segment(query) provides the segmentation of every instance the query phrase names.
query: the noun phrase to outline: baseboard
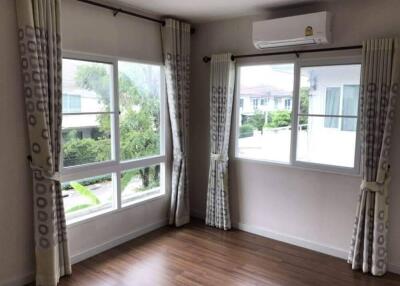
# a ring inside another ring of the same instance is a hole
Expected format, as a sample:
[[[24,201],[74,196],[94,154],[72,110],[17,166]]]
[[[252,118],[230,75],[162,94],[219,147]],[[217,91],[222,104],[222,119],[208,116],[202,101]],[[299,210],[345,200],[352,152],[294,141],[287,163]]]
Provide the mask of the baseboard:
[[[89,258],[131,240],[150,232],[167,225],[168,221],[166,217],[165,219],[159,221],[145,226],[136,230],[96,246],[92,248],[78,254],[71,256],[71,263],[74,264]],[[33,272],[17,278],[11,279],[7,281],[1,282],[0,280],[0,286],[18,286],[25,285],[34,281],[34,274]]]
[[[30,273],[25,275],[18,278],[14,278],[6,281],[0,282],[0,286],[19,286],[28,284],[34,281],[34,273],[32,272]]]
[[[233,225],[239,229],[244,231],[283,242],[301,247],[312,250],[329,255],[343,259],[347,259],[347,254],[348,256],[347,250],[337,248],[321,244],[317,242],[308,240],[301,238],[269,230],[259,227],[245,224],[241,223],[237,223]]]
[[[255,226],[245,224],[241,223],[234,223],[233,226],[238,229],[244,231],[283,242],[301,247],[329,255],[346,260],[347,260],[348,252],[347,250],[337,248],[321,244],[316,242],[285,234],[269,230]],[[388,271],[393,273],[400,274],[400,265],[388,263]]]
[[[191,210],[190,213],[191,217],[203,220],[205,219],[205,214],[203,212],[195,210]]]
[[[74,264],[84,260],[101,253],[112,248],[150,232],[167,225],[168,222],[166,218],[164,219],[152,224],[150,224],[141,228],[106,242],[84,251],[78,254],[71,256],[71,263]]]
[[[394,273],[399,274],[400,276],[400,265],[393,264],[389,263],[388,266],[388,271]]]

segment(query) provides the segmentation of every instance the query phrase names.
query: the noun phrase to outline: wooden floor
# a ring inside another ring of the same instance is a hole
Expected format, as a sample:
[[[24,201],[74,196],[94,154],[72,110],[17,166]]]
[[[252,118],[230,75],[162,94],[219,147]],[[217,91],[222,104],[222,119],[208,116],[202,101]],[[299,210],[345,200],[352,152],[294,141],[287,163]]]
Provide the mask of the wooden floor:
[[[378,278],[352,271],[347,263],[343,260],[240,231],[235,230],[226,232],[206,227],[198,221],[182,228],[166,227],[117,247],[73,266],[73,275],[62,279],[59,286],[92,286],[111,285],[115,286],[130,285],[148,285],[152,286],[165,285],[211,285],[215,286],[236,285],[263,285],[296,286],[311,285],[326,286],[333,285],[337,286],[346,285],[400,285],[400,276],[389,273],[383,277]]]

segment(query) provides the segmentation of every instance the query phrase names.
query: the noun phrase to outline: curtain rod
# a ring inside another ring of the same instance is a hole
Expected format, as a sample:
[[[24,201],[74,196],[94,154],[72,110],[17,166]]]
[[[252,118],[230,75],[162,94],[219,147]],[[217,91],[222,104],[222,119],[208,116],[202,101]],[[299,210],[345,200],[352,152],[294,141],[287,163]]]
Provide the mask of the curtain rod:
[[[119,13],[125,14],[136,17],[159,23],[160,24],[164,25],[165,23],[165,21],[153,18],[143,15],[128,11],[108,5],[100,3],[94,1],[86,0],[77,0],[77,1],[85,3],[91,5],[107,9],[113,11],[113,15],[115,16]]]
[[[357,49],[361,49],[363,45],[356,45],[354,46],[347,46],[339,47],[325,48],[317,49],[303,50],[291,51],[277,52],[263,53],[253,54],[237,55],[233,55],[231,56],[231,60],[233,60],[239,58],[243,58],[258,57],[263,56],[282,55],[291,54],[295,54],[298,58],[300,54],[305,53],[321,52],[332,51],[344,50]],[[206,56],[202,58],[204,62],[207,63],[211,61],[211,57]]]
[[[159,19],[153,18],[143,15],[125,10],[120,8],[116,8],[116,7],[104,4],[89,0],[76,0],[79,2],[99,7],[113,11],[113,15],[115,16],[119,13],[120,13],[140,18],[150,21],[159,23],[163,26],[165,25],[165,21]],[[194,34],[195,30],[194,28],[191,28],[191,34]]]

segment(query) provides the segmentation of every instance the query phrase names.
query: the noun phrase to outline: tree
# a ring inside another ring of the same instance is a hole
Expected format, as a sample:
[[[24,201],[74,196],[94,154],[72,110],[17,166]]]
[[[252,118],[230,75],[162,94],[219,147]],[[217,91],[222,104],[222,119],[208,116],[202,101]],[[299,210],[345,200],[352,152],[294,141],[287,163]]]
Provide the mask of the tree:
[[[139,89],[128,75],[119,71],[120,132],[121,160],[127,160],[152,155],[159,151],[159,100],[154,92]],[[109,74],[105,68],[97,65],[87,65],[78,67],[77,74],[75,80],[79,87],[92,91],[99,95],[99,102],[109,110],[111,105],[109,96],[111,87],[110,86]],[[96,156],[97,161],[104,160],[105,156],[109,158],[110,146],[110,116],[106,114],[100,114],[97,119],[99,123],[98,137],[95,140],[90,138],[79,140],[69,139],[64,146],[64,150],[76,150],[77,140],[86,148],[81,147],[82,151],[87,152],[91,156]],[[140,169],[139,173],[141,177],[143,187],[147,188],[150,184],[150,167]],[[153,172],[153,180],[159,180],[159,168],[155,168],[155,172]],[[104,144],[97,144],[100,139]],[[95,145],[102,145],[102,147],[95,147]]]
[[[309,112],[309,93],[310,89],[307,87],[303,87],[301,88],[300,89],[300,113],[303,114],[308,114]],[[299,119],[299,124],[307,124],[308,122],[308,117],[304,116],[301,116]]]
[[[287,110],[279,110],[275,111],[269,112],[268,116],[268,120],[267,127],[272,128],[286,127],[290,125],[291,123],[291,112]]]
[[[263,130],[265,122],[265,112],[262,112],[257,110],[254,115],[253,115],[248,119],[248,123],[263,134]]]

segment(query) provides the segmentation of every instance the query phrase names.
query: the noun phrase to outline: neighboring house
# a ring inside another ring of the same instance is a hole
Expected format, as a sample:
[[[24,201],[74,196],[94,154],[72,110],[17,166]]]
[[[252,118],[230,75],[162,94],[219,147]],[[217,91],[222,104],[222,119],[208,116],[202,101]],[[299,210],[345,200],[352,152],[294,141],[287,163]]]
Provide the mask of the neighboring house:
[[[309,94],[309,114],[324,115],[341,115],[355,116],[357,115],[359,95],[359,84],[360,80],[359,75],[360,65],[355,65],[342,68],[338,65],[336,69],[320,68],[317,72],[314,70],[302,75],[308,79],[310,89]],[[336,129],[340,131],[355,131],[357,127],[357,120],[352,118],[328,117],[308,117],[308,125],[313,128],[323,128]]]
[[[80,88],[76,83],[75,77],[78,66],[71,62],[63,66],[67,71],[62,74],[64,75],[63,82],[63,133],[74,129],[77,133],[77,136],[81,138],[88,138],[93,137],[94,132],[96,132],[99,125],[97,118],[97,115],[89,114],[84,115],[79,113],[96,112],[102,110],[102,105],[99,101],[99,96],[95,92]]]
[[[240,113],[242,117],[247,117],[253,115],[257,111],[265,112],[267,116],[269,111],[280,110],[292,110],[292,98],[291,91],[283,90],[272,86],[264,85],[263,86],[247,87],[241,87],[240,96]]]

